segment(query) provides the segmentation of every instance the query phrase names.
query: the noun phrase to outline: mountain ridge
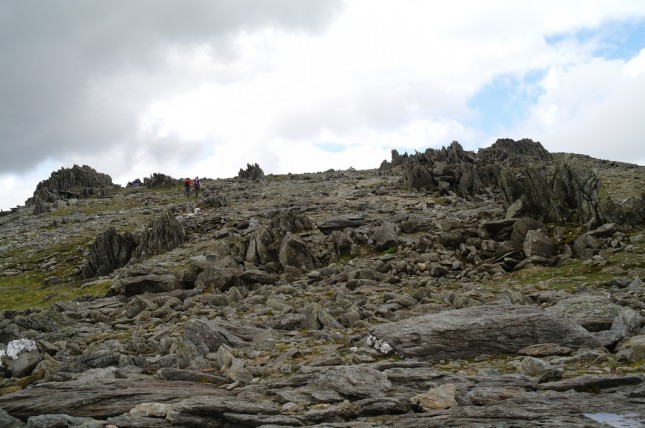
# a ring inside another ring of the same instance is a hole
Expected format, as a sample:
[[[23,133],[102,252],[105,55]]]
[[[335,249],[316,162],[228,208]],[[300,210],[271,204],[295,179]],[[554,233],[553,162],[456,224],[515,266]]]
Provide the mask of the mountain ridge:
[[[260,174],[259,165],[248,165],[236,179],[204,179],[202,195],[185,197],[181,183],[160,173],[146,182],[162,185],[91,190],[39,188],[30,204],[0,218],[0,310],[0,422],[5,426],[65,423],[69,426],[432,426],[533,424],[571,426],[596,426],[590,415],[600,410],[643,424],[642,398],[645,373],[642,354],[645,289],[645,235],[642,231],[644,167],[595,159],[582,155],[546,153],[530,140],[505,140],[482,158],[457,144],[412,155],[396,155],[376,169],[280,175]],[[91,179],[89,189],[111,187],[109,182]],[[15,354],[21,342],[30,346]]]

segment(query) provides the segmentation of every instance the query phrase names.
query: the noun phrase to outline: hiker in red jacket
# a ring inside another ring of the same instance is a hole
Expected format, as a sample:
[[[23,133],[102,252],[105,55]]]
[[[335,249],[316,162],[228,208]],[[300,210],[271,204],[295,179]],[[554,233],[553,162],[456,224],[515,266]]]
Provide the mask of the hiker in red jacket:
[[[186,178],[186,179],[184,182],[184,192],[188,198],[189,195],[190,197],[190,190],[191,182],[190,178]]]

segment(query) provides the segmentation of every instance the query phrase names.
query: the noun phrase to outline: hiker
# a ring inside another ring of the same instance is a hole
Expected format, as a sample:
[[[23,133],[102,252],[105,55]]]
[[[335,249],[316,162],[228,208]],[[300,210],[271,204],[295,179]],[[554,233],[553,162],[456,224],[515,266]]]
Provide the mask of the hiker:
[[[200,181],[199,177],[195,177],[194,182],[193,180],[194,186],[194,190],[196,198],[197,197],[201,188],[200,185]]]
[[[184,192],[188,198],[189,195],[190,197],[190,190],[191,182],[190,178],[186,178],[186,179],[184,182]]]

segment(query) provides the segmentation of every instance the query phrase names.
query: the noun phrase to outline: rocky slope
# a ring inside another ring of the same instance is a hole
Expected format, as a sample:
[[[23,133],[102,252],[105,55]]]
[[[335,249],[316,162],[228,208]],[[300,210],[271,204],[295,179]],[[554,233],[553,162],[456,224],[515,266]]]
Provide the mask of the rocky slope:
[[[203,194],[186,198],[177,182],[161,173],[122,190],[88,167],[60,171],[39,186],[29,204],[0,219],[0,426],[197,427],[319,426],[323,427],[556,426],[640,426],[645,423],[645,285],[645,251],[643,183],[645,168],[569,154],[551,154],[532,141],[499,140],[492,148],[471,154],[455,143],[441,150],[394,156],[377,170],[265,176],[258,165],[249,165],[235,179],[203,180]]]

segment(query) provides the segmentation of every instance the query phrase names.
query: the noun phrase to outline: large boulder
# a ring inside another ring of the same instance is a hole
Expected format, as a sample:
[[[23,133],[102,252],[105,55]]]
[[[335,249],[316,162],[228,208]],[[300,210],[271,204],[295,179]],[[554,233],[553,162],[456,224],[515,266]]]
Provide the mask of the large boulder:
[[[444,360],[467,359],[481,355],[512,354],[527,346],[549,342],[576,349],[584,347],[600,347],[599,343],[591,334],[571,320],[557,316],[538,308],[529,306],[493,305],[484,305],[476,307],[446,311],[376,326],[371,332],[373,344],[378,342],[381,349],[389,349],[385,344],[389,345],[398,355],[421,358],[434,362]]]
[[[120,268],[126,265],[131,259],[138,242],[136,238],[129,232],[119,234],[114,227],[110,227],[96,238],[90,249],[88,258],[85,264],[81,269],[81,278],[86,279],[108,275],[116,269]]]
[[[623,307],[611,301],[607,296],[601,295],[582,295],[565,298],[560,300],[552,306],[545,309],[549,312],[557,316],[569,318],[590,331],[596,331],[610,329],[615,319],[622,311]]]
[[[184,328],[184,339],[188,342],[196,346],[201,355],[205,355],[210,352],[216,352],[222,344],[234,348],[247,346],[252,342],[253,338],[264,330],[247,325],[241,325],[229,323],[222,321],[213,321],[201,318],[193,317],[188,320]]]
[[[319,224],[318,228],[323,234],[328,235],[337,230],[340,231],[344,230],[346,228],[353,228],[361,226],[365,224],[369,221],[368,217],[364,215],[359,214],[357,215],[347,215],[335,217],[330,218]]]
[[[185,287],[173,273],[166,274],[152,274],[116,279],[106,295],[108,297],[119,295],[123,295],[129,297],[146,293],[156,293],[169,292],[182,289]]]
[[[554,245],[548,236],[541,230],[529,230],[526,235],[523,244],[523,250],[526,256],[529,257],[536,256],[548,258],[553,256],[557,253]]]
[[[307,245],[307,244],[295,235],[289,232],[288,231],[282,241],[279,253],[279,262],[282,267],[291,266],[295,267],[304,272],[308,272],[315,269],[317,262],[316,258],[311,249]]]
[[[273,235],[267,228],[262,227],[251,234],[244,246],[241,249],[241,254],[245,261],[256,265],[263,265],[268,263],[277,262],[278,258],[278,249]]]
[[[375,230],[373,234],[372,239],[374,247],[377,251],[383,251],[399,245],[399,236],[400,228],[396,224],[389,222],[385,221],[379,226]]]
[[[140,242],[132,256],[134,260],[141,260],[147,257],[165,252],[173,249],[183,244],[186,240],[186,235],[182,226],[176,218],[166,211],[165,213],[151,221],[146,228],[140,239]]]

